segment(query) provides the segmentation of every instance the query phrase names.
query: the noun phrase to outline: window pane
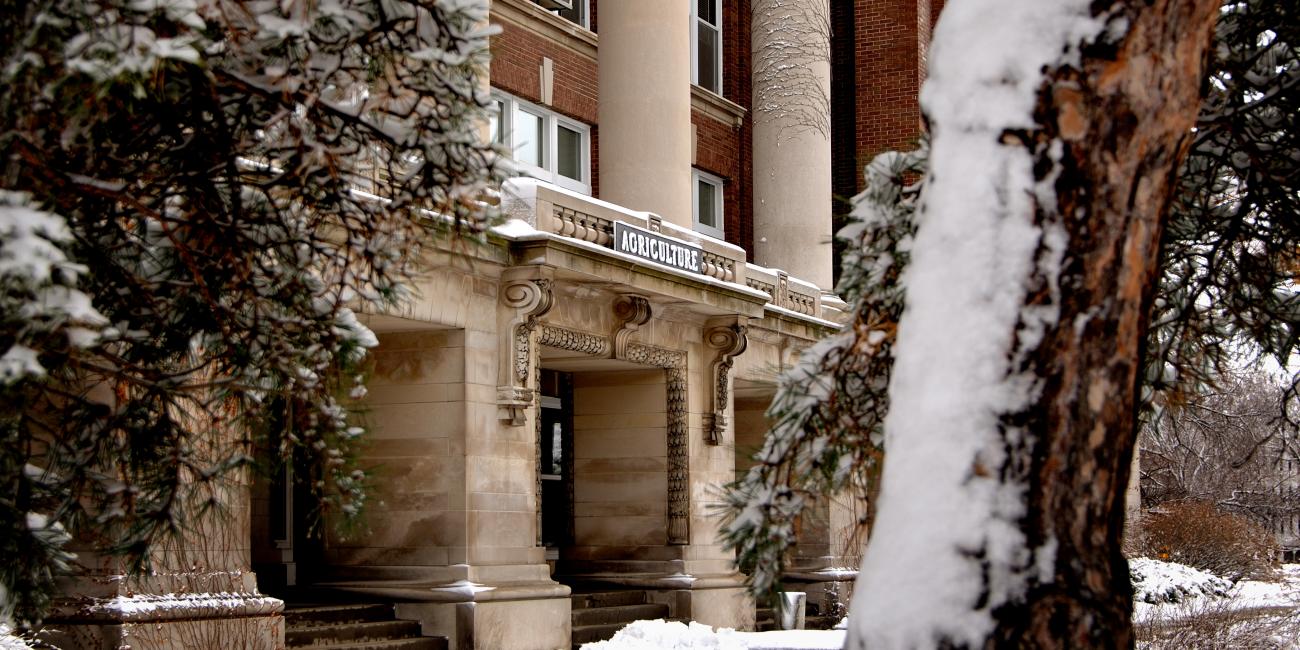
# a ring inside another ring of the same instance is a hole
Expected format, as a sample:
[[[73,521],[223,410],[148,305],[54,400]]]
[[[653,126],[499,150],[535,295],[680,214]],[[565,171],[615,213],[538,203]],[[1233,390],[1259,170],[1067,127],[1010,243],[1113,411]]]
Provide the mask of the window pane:
[[[563,475],[563,428],[561,423],[557,422],[552,424],[552,438],[550,442],[550,450],[549,467],[545,473],[559,475]]]
[[[523,110],[516,111],[513,136],[515,144],[515,157],[517,161],[540,167],[544,167],[544,157],[545,145],[543,137],[544,131],[544,121],[542,117]]]
[[[699,23],[697,32],[698,36],[697,49],[697,84],[704,88],[715,92],[719,92],[719,77],[718,73],[719,55],[718,49],[719,37],[717,30],[706,25]]]
[[[573,0],[572,8],[568,9],[562,9],[558,10],[559,15],[574,23],[584,27],[587,26],[585,11],[586,0]]]
[[[716,0],[697,0],[697,16],[703,21],[716,26],[718,23],[716,12]]]
[[[557,172],[561,175],[577,181],[582,181],[582,151],[581,147],[582,137],[581,133],[561,125],[557,125]]]
[[[703,179],[698,179],[697,184],[697,209],[698,221],[702,225],[714,228],[720,228],[718,217],[716,213],[716,198],[717,186]]]

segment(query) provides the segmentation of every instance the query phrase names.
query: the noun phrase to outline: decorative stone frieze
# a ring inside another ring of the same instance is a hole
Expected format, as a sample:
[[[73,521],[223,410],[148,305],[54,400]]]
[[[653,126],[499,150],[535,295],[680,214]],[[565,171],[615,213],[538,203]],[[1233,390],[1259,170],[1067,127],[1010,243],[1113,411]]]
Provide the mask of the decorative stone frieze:
[[[667,404],[668,539],[670,544],[688,544],[690,504],[689,491],[689,447],[687,417],[687,356],[685,352],[639,343],[628,343],[619,358],[632,363],[663,368],[666,376]]]
[[[550,325],[543,324],[537,340],[538,344],[559,349],[577,352],[594,356],[605,356],[609,354],[610,344],[608,337]]]
[[[711,366],[713,387],[711,408],[704,418],[706,442],[713,445],[720,444],[728,425],[726,410],[729,392],[729,374],[736,356],[744,352],[747,345],[747,327],[742,320],[738,319],[733,323],[708,329],[705,333],[705,339],[708,346],[716,352]]]

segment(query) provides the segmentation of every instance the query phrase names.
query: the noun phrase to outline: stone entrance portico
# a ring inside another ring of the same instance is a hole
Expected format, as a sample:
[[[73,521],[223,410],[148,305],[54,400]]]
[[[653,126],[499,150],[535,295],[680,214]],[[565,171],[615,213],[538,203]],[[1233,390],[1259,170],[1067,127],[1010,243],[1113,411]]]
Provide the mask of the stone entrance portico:
[[[449,250],[434,254],[436,270],[418,288],[419,300],[404,312],[370,315],[368,323],[379,335],[364,409],[372,433],[363,464],[374,466],[375,494],[368,506],[368,533],[329,539],[320,566],[296,571],[300,580],[397,602],[399,617],[419,619],[426,632],[448,636],[454,648],[561,648],[569,645],[570,585],[599,584],[647,588],[677,616],[728,627],[752,628],[753,607],[717,538],[716,490],[736,475],[736,443],[732,385],[736,367],[773,376],[795,353],[835,325],[837,303],[782,273],[747,265],[739,248],[676,228],[646,215],[526,180],[508,185],[504,195],[514,220],[468,257]],[[699,246],[705,261],[699,274],[671,269],[610,249],[615,220]],[[542,385],[562,377],[566,393]],[[543,535],[548,515],[560,528]]]

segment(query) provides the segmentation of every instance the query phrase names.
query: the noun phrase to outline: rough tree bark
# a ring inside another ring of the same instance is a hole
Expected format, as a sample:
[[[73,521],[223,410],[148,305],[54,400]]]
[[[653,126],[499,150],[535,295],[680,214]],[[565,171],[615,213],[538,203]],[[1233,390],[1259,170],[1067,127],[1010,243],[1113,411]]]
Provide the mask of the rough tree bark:
[[[973,96],[968,107],[924,106],[933,126],[934,148],[913,262],[907,273],[907,309],[902,320],[887,432],[881,517],[867,553],[853,615],[868,619],[852,626],[848,647],[1132,647],[1131,586],[1120,547],[1130,460],[1137,435],[1135,403],[1149,308],[1154,294],[1159,242],[1178,166],[1191,140],[1219,0],[1119,0],[1057,5],[1092,14],[1095,31],[1080,38],[1074,24],[1065,29],[1059,63],[1043,67],[1031,126],[990,131],[1000,148],[1022,150],[987,164],[987,188],[943,173],[944,141],[966,142],[988,122],[962,119],[963,112],[991,115]],[[952,262],[923,254],[922,246],[970,250],[960,238],[930,239],[925,232],[965,218],[962,204],[940,194],[944,185],[989,192],[992,229],[1012,232],[994,234],[990,278],[1006,278],[1008,267],[1029,271],[1011,279],[1024,287],[1014,326],[989,348],[1006,351],[991,380],[1020,390],[1018,398],[1002,402],[1000,393],[971,408],[951,388],[983,389],[945,375],[942,356],[930,351],[961,330],[933,321],[955,316],[979,326],[979,314],[950,313],[980,300],[960,296],[944,309],[913,304],[914,283],[979,293],[988,287],[953,275]],[[957,23],[972,23],[1004,7],[1010,16],[1059,17],[1016,1],[995,3],[975,0],[951,16],[962,3],[949,2],[938,27],[931,65],[946,54],[1009,61],[941,42],[945,35],[959,37]],[[921,521],[936,512],[953,516],[952,526],[989,521],[976,535],[955,533],[947,547],[925,541],[925,535],[944,531]],[[926,593],[905,592],[914,576],[946,571],[952,575],[923,583],[938,595],[927,603],[894,607],[889,599],[927,600]],[[955,415],[993,410],[986,427],[925,413],[950,407]],[[926,491],[942,470],[955,473],[956,492]],[[891,461],[913,476],[924,474],[927,455],[938,459],[930,476],[891,480]],[[951,496],[988,511],[985,518],[965,516],[962,505],[934,505]],[[1018,84],[1013,70],[988,83],[1004,96]],[[1025,226],[1038,237],[1021,259],[1006,261],[1003,252],[1022,253]],[[1024,159],[1033,163],[1031,191],[1014,176]],[[907,548],[918,543],[940,551],[934,559]],[[926,279],[928,262],[936,262],[943,280]],[[953,430],[930,435],[923,429],[936,422]],[[890,567],[900,555],[915,566]],[[919,625],[907,621],[914,614],[929,621]],[[922,606],[934,606],[946,614],[926,613]],[[913,527],[911,534],[884,530]]]
[[[1018,423],[1041,434],[1032,446],[1028,511],[1022,525],[1031,545],[1053,538],[1057,548],[1054,579],[1032,587],[1023,603],[1010,604],[995,612],[998,627],[992,646],[1075,647],[1131,647],[1131,583],[1121,546],[1130,460],[1137,440],[1136,403],[1150,304],[1154,295],[1160,237],[1175,186],[1176,171],[1190,144],[1219,0],[1128,0],[1108,7],[1129,17],[1129,33],[1113,48],[1085,49],[1082,70],[1054,70],[1040,99],[1040,133],[1028,134],[1033,140],[1058,139],[1064,143],[1053,213],[1084,217],[1063,220],[1070,235],[1060,281],[1062,305],[1058,324],[1027,359],[1028,369],[1045,380],[1038,402]],[[1049,299],[1041,290],[1030,297],[1029,305]]]

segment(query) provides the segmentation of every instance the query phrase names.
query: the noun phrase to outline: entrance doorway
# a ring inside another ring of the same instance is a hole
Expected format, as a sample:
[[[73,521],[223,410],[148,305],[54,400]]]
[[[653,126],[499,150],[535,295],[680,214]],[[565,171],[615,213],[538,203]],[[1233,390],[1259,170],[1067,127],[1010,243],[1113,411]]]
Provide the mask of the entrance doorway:
[[[541,497],[541,543],[547,549],[548,560],[558,560],[560,548],[570,545],[573,539],[573,374],[542,368],[540,380],[539,455],[539,473]]]
[[[259,590],[280,598],[291,598],[298,588],[309,585],[317,575],[324,559],[323,525],[313,507],[315,502],[309,488],[301,478],[305,471],[286,464],[269,474],[257,474],[252,485],[251,557],[252,567],[257,574]]]

